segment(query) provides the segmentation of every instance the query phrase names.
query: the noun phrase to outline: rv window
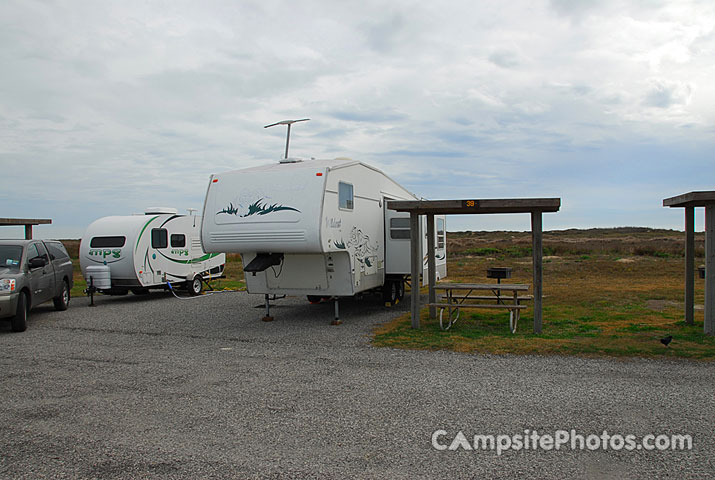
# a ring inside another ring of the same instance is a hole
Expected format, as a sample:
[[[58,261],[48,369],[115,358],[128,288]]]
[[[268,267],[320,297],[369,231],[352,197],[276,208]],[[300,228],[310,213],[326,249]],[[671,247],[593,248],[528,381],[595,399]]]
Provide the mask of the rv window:
[[[390,218],[390,239],[410,239],[410,218]]]
[[[342,182],[339,182],[338,186],[339,196],[339,208],[344,209],[353,210],[353,186],[354,185]]]
[[[172,234],[171,237],[171,247],[177,248],[181,248],[186,246],[186,238],[184,234]]]
[[[437,248],[444,248],[445,244],[445,230],[444,232],[445,227],[445,223],[444,219],[437,219]]]
[[[168,245],[168,233],[166,229],[152,229],[151,234],[152,244],[152,248],[159,249],[166,248]]]
[[[124,236],[103,236],[99,237],[93,237],[90,242],[90,247],[93,248],[122,247],[123,247],[125,243],[126,239]]]

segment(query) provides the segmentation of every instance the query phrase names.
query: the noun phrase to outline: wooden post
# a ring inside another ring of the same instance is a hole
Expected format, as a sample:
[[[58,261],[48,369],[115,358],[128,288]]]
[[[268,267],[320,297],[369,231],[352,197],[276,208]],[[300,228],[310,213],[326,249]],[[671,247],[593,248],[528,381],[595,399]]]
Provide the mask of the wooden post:
[[[32,224],[26,224],[25,227],[25,239],[32,239]]]
[[[543,271],[542,212],[540,211],[531,211],[531,217],[532,239],[533,261],[533,284],[534,306],[534,334],[542,334],[542,287]]]
[[[694,260],[694,250],[695,246],[694,235],[694,207],[685,207],[685,229],[686,233],[685,252],[685,323],[692,326],[694,322],[694,275],[695,271]]]
[[[428,284],[429,282],[428,293],[429,303],[436,303],[436,297],[435,288],[436,282],[435,247],[435,218],[434,214],[427,214],[427,245],[428,267]],[[429,310],[429,314],[430,318],[436,318],[436,307],[430,305]]]
[[[709,204],[705,206],[705,216],[706,244],[705,253],[706,267],[705,290],[704,333],[708,335],[715,335],[715,204]]]
[[[420,272],[422,268],[421,239],[419,230],[419,215],[415,212],[410,212],[410,227],[411,249],[411,313],[412,329],[420,329],[420,302],[419,298],[420,292]]]

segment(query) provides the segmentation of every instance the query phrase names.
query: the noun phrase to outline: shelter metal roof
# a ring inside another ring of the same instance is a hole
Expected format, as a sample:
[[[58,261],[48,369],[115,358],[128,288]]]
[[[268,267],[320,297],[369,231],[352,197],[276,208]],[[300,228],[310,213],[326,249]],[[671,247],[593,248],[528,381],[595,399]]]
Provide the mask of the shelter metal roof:
[[[561,198],[517,198],[515,199],[478,199],[444,200],[393,201],[389,201],[387,205],[389,209],[406,212],[413,212],[419,214],[490,214],[513,213],[546,212],[558,212],[561,204]]]

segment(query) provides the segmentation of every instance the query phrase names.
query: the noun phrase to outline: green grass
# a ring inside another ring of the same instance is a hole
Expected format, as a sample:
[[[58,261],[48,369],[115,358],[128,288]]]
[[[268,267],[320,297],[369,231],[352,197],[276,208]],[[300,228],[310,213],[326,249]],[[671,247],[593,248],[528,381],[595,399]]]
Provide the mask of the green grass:
[[[516,334],[509,332],[509,313],[464,309],[460,318],[449,331],[441,331],[438,318],[430,319],[426,308],[421,311],[421,329],[412,329],[409,314],[402,315],[391,322],[377,327],[374,333],[373,345],[386,347],[505,354],[549,354],[599,356],[679,358],[715,360],[715,337],[703,335],[702,312],[697,312],[695,325],[686,325],[683,320],[682,305],[682,258],[638,257],[637,261],[621,262],[609,255],[590,255],[587,262],[581,255],[570,255],[545,265],[543,323],[542,334],[533,334],[533,311],[529,307],[522,314]],[[501,259],[490,260],[482,257],[459,257],[459,263],[450,259],[448,266],[449,280],[455,282],[482,282],[487,268],[499,262],[499,266],[513,266],[513,283],[531,283],[531,267],[523,261],[505,262]],[[696,286],[696,303],[703,303],[703,285],[701,281]],[[675,337],[669,347],[665,347],[659,340],[669,335]]]

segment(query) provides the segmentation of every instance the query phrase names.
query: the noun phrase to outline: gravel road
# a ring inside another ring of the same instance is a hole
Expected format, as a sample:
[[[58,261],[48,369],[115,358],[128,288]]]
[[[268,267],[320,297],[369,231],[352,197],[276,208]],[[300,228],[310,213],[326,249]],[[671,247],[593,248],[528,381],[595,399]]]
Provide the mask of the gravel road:
[[[278,299],[272,323],[260,322],[262,298],[238,292],[181,301],[163,292],[147,296],[99,297],[93,309],[85,298],[74,299],[68,312],[55,312],[50,304],[32,312],[27,333],[11,334],[8,322],[0,322],[0,399],[0,478],[466,478],[713,478],[715,474],[715,364],[702,362],[475,355],[373,348],[368,342],[372,328],[408,308],[409,300],[391,310],[373,299],[341,301],[342,326],[330,326],[333,304],[309,305],[304,298]],[[444,429],[436,444],[449,446],[461,431],[471,445],[475,434],[516,435],[528,430],[551,434],[572,429],[585,436],[607,432],[628,435],[690,434],[694,448],[682,451],[552,449],[495,451],[479,449],[439,450],[433,447],[433,432]]]

